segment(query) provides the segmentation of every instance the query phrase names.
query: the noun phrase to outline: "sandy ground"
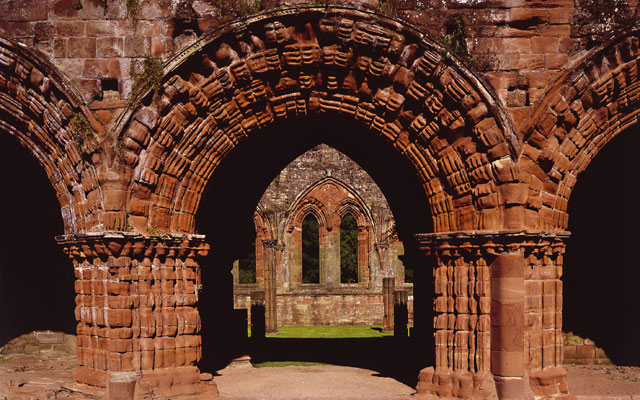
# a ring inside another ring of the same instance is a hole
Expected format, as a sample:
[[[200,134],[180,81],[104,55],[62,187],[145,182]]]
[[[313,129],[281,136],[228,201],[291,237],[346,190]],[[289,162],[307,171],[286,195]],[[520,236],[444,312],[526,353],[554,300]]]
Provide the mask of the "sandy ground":
[[[104,399],[104,391],[86,386],[76,384],[73,375],[76,364],[76,356],[57,352],[41,353],[37,355],[18,355],[2,356],[0,364],[0,399],[19,400],[35,399],[39,400],[60,399]]]
[[[640,367],[598,366],[565,366],[567,371],[568,381],[572,394],[579,396],[628,396],[633,396],[633,400],[640,399]]]
[[[353,399],[407,399],[416,390],[391,378],[378,376],[375,371],[358,368],[328,365],[269,367],[255,368],[248,366],[231,366],[217,372],[221,375],[215,377],[221,397],[232,399]]]
[[[233,365],[219,371],[216,380],[222,399],[270,399],[279,400],[322,399],[345,400],[359,399],[378,400],[392,400],[409,399],[414,389],[390,378],[380,376],[374,371],[359,368],[327,365],[272,367],[255,368],[246,363],[239,365]],[[27,399],[47,400],[52,399],[104,399],[104,391],[74,383],[73,374],[76,360],[74,355],[53,352],[36,355],[9,355],[0,360],[0,399],[20,400]],[[566,366],[571,390],[579,399],[590,400],[640,400],[640,367],[592,366]]]

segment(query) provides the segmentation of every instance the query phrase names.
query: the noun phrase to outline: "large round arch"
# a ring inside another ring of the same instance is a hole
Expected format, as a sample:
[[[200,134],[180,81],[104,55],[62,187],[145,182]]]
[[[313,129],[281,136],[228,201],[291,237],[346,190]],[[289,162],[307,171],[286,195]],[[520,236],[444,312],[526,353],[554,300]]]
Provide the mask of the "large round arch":
[[[514,160],[518,147],[511,121],[487,86],[463,64],[448,55],[441,46],[411,27],[364,10],[344,7],[302,6],[269,11],[222,27],[211,32],[167,63],[163,83],[153,102],[151,88],[140,99],[140,105],[125,112],[115,128],[124,140],[128,160],[135,160],[132,187],[128,208],[133,226],[143,233],[154,227],[165,231],[189,233],[194,231],[196,213],[204,187],[218,165],[240,143],[277,121],[329,115],[354,121],[386,140],[392,148],[412,165],[429,200],[436,232],[517,227],[519,209],[505,206],[517,202],[508,186],[519,179]]]

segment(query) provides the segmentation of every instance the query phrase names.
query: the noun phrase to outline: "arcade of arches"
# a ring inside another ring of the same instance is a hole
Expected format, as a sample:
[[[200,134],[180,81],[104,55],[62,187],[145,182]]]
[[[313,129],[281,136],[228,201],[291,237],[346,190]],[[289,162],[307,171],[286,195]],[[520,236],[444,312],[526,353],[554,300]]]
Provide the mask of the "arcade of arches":
[[[576,282],[598,296],[616,297],[588,279],[562,279],[577,274],[581,266],[563,264],[571,258],[570,214],[583,172],[612,139],[636,128],[640,97],[638,70],[640,29],[627,24],[596,45],[570,23],[576,13],[574,1],[420,2],[398,2],[397,19],[382,15],[383,7],[374,0],[358,0],[339,6],[263,0],[263,11],[224,23],[216,2],[141,0],[135,17],[129,16],[123,1],[17,0],[0,5],[0,132],[10,136],[37,160],[59,203],[63,229],[55,239],[70,259],[74,274],[78,383],[104,387],[126,374],[136,384],[136,397],[198,396],[202,352],[212,358],[227,342],[208,339],[210,331],[227,331],[233,280],[229,271],[243,244],[256,240],[256,284],[263,284],[271,316],[285,319],[299,312],[286,298],[333,290],[375,310],[381,277],[402,276],[403,267],[414,272],[414,317],[426,309],[434,321],[412,330],[412,346],[434,351],[419,373],[417,391],[423,397],[487,398],[493,390],[500,399],[572,398],[563,366],[563,318],[575,325],[576,317],[563,316],[563,294],[581,293],[566,282]],[[495,59],[482,73],[438,43],[450,19],[463,16],[467,24],[465,33],[471,55]],[[341,219],[349,214],[357,224],[357,282],[342,284],[339,271]],[[304,284],[302,246],[304,219],[310,215],[318,223],[318,286]],[[327,165],[297,177],[308,165],[309,152],[325,152]],[[572,354],[595,359],[596,348],[587,341]],[[601,266],[631,277],[630,264]],[[358,163],[349,176],[331,163]],[[345,313],[336,318],[370,322],[365,315]],[[254,225],[235,229],[240,220],[254,215]],[[622,164],[613,156],[614,174],[623,174]],[[490,375],[495,384],[489,392],[484,384]],[[634,299],[620,295],[626,310]],[[241,302],[242,286],[236,286],[236,302]],[[398,239],[386,237],[393,230]]]

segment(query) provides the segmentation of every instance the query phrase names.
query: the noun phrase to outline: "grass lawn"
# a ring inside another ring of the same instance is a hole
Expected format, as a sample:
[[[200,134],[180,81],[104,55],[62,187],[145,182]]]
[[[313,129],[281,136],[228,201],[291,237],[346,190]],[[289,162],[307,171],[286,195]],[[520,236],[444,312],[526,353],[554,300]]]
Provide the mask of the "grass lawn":
[[[257,368],[264,367],[275,367],[296,366],[307,366],[322,365],[326,365],[318,362],[296,361],[266,361],[264,362],[252,363],[253,366]]]
[[[287,326],[278,328],[279,334],[268,334],[267,337],[280,338],[376,338],[386,336],[392,336],[392,333],[382,333],[382,326]]]
[[[279,333],[267,335],[268,340],[289,339],[356,339],[361,338],[365,339],[389,337],[393,336],[393,333],[382,333],[382,326],[286,326],[278,328]],[[324,365],[326,363],[310,361],[295,361],[296,355],[289,360],[285,359],[289,357],[284,354],[285,360],[271,361],[253,362],[254,367],[267,367],[300,366]]]

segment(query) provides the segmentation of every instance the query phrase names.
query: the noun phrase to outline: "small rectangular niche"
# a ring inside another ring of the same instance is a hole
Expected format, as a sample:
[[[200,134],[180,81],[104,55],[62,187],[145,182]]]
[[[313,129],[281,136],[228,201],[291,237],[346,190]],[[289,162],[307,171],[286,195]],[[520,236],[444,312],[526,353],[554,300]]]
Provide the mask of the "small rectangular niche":
[[[102,91],[103,99],[104,101],[115,100],[119,100],[120,98],[118,79],[114,78],[106,78],[101,80]]]

